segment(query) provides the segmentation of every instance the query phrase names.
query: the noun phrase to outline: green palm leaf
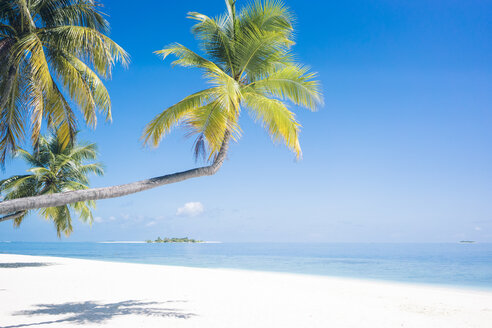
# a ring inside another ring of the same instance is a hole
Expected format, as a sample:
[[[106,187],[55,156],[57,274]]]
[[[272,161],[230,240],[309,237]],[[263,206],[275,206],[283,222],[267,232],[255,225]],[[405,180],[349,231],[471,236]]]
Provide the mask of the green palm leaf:
[[[315,79],[317,74],[309,72],[309,69],[300,65],[288,65],[272,72],[262,79],[253,82],[248,86],[251,86],[258,91],[276,97],[289,100],[296,104],[312,110],[316,110],[317,106],[322,103],[322,99],[319,82]]]
[[[295,116],[282,102],[276,99],[272,99],[253,92],[250,92],[245,94],[245,104],[248,108],[254,120],[261,123],[267,130],[274,141],[281,141],[294,152],[299,159],[302,154],[298,138],[300,130],[300,124],[296,121]]]
[[[185,98],[181,101],[167,109],[153,119],[146,127],[144,133],[144,138],[145,142],[156,146],[160,141],[172,128],[180,123],[194,109],[202,106],[214,98],[218,90],[214,88],[204,90],[200,91]]]

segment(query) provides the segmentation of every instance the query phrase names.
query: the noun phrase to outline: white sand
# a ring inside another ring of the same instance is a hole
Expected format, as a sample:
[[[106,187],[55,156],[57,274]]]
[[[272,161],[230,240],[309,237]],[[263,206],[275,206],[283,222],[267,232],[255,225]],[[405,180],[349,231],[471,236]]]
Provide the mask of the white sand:
[[[412,327],[453,328],[492,327],[492,292],[427,286],[301,275],[218,269],[204,269],[151,265],[115,263],[73,259],[0,254],[0,327],[198,327],[231,328],[238,327],[259,328],[263,327],[330,328],[354,327],[359,328]],[[47,266],[27,266],[28,263],[53,263]]]

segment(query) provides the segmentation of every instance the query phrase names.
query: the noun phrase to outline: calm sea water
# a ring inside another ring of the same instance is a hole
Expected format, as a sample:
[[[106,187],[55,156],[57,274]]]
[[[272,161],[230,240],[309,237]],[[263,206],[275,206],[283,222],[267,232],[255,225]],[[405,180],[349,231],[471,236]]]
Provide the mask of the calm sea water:
[[[405,282],[437,284],[492,289],[492,244],[359,244],[345,243],[341,244],[325,243],[232,243],[210,244],[123,244],[59,242],[55,243],[0,242],[0,253],[53,256],[135,263],[142,263],[214,268],[230,268],[347,277]]]

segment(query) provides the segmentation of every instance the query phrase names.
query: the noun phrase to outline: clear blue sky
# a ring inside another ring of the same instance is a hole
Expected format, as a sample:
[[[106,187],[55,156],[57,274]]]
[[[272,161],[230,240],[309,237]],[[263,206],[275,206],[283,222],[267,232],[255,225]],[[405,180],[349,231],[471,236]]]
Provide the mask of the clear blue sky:
[[[323,1],[286,0],[297,16],[297,44],[295,49],[301,62],[308,64],[319,73],[325,96],[325,107],[316,113],[295,109],[303,128],[301,138],[304,157],[299,163],[282,145],[273,145],[262,128],[253,124],[247,115],[242,118],[243,136],[231,149],[228,160],[216,176],[197,179],[118,199],[100,201],[95,212],[97,219],[92,228],[78,223],[69,241],[140,240],[162,236],[186,236],[208,240],[236,241],[409,242],[436,242],[469,239],[492,243],[492,1],[363,0]],[[98,143],[107,174],[92,180],[94,187],[128,182],[193,167],[192,142],[178,130],[163,141],[158,149],[144,148],[139,139],[144,126],[158,112],[205,86],[198,71],[172,67],[151,53],[172,42],[178,42],[197,49],[189,30],[193,22],[185,18],[188,11],[198,11],[214,17],[225,9],[222,0],[198,1],[103,0],[112,28],[111,36],[131,54],[132,62],[128,70],[118,68],[107,85],[113,102],[113,124],[100,123],[95,131],[84,128],[81,138]],[[8,223],[0,223],[0,240],[24,240],[47,241],[58,240],[52,224],[31,215],[17,230]],[[12,160],[3,175],[24,173],[25,165]],[[200,203],[203,208],[195,204],[178,211],[190,202]]]

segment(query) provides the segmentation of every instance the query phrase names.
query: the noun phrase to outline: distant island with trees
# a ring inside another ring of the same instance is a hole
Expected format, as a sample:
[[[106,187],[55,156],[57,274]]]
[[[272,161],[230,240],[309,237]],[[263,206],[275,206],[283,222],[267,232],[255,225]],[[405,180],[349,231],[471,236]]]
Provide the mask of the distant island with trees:
[[[159,237],[155,240],[146,240],[146,243],[200,243],[204,242],[200,240],[191,239],[187,237],[181,238],[167,238],[161,239],[163,238]]]

